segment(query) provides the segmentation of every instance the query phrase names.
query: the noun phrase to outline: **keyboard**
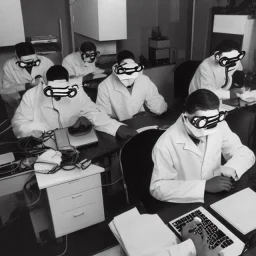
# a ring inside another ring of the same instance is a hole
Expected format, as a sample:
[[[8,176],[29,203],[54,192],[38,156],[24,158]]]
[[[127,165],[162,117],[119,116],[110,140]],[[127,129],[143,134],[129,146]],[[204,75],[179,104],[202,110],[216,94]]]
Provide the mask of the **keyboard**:
[[[169,223],[176,233],[181,236],[181,231],[183,226],[190,222],[196,217],[201,218],[201,223],[197,225],[196,229],[194,231],[195,235],[196,234],[202,235],[202,228],[204,228],[207,234],[207,241],[209,245],[210,255],[229,256],[235,256],[240,255],[244,247],[244,243],[238,238],[205,209],[202,207],[201,207],[189,212],[173,220]]]

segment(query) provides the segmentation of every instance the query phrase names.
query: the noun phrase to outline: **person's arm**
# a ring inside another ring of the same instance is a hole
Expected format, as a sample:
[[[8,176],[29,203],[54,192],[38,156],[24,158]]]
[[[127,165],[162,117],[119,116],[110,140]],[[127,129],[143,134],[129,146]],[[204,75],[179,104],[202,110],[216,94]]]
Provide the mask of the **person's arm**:
[[[99,84],[97,96],[96,104],[106,112],[109,116],[113,117],[112,109],[110,99],[110,97],[106,89],[105,83],[103,80],[103,82]]]
[[[115,136],[118,129],[123,124],[113,119],[112,119],[103,111],[93,102],[91,100],[87,95],[86,93],[85,93],[81,95],[82,97],[82,106],[80,112],[80,116],[84,116],[94,125],[96,130],[107,133],[111,135]]]
[[[232,132],[225,120],[222,124],[222,125],[221,129],[223,133],[222,152],[223,155],[227,162],[224,166],[225,167],[233,168],[236,172],[237,177],[239,180],[241,176],[249,169],[254,165],[255,161],[255,156],[253,152],[246,146],[241,143],[240,139],[236,134]]]
[[[44,132],[42,131],[47,131],[48,129],[45,124],[39,122],[35,122],[33,119],[34,114],[35,102],[35,94],[31,95],[31,91],[27,91],[29,92],[25,93],[19,106],[16,111],[14,116],[11,122],[12,122],[13,131],[15,135],[17,138],[26,137],[32,135],[33,135],[33,131],[39,131]]]
[[[65,58],[64,58],[62,62],[62,66],[65,67],[69,74],[69,76],[76,76],[76,73],[74,69],[70,64],[67,57]]]
[[[17,83],[14,77],[13,77],[12,73],[7,65],[5,65],[3,69],[3,76],[2,85],[3,83],[1,90],[0,89],[0,94],[11,94],[19,92],[27,90],[26,89],[26,84],[21,84]]]
[[[152,112],[156,114],[161,114],[167,110],[167,104],[164,99],[163,96],[160,95],[156,86],[149,78],[147,78],[148,88],[146,96],[146,105],[149,109]]]
[[[202,66],[201,68],[200,66],[199,78],[198,76],[197,81],[199,84],[199,88],[204,89],[202,88],[210,90],[215,93],[218,97],[220,100],[230,99],[230,91],[222,88],[217,89],[217,85],[215,83],[211,74],[207,69],[207,68]],[[229,83],[229,84],[233,82],[232,81],[230,78]]]
[[[204,202],[205,185],[206,181],[204,180],[177,180],[178,174],[173,165],[172,157],[170,151],[173,149],[169,149],[163,144],[158,145],[160,146],[155,146],[152,153],[152,158],[154,163],[154,167],[151,180],[150,191],[153,197],[161,201],[174,202],[178,203],[199,202]]]

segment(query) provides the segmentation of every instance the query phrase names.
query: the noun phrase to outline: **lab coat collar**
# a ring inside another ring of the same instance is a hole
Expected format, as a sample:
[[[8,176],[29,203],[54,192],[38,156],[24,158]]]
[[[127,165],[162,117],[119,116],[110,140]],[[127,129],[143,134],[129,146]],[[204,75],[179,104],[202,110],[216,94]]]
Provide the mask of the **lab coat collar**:
[[[121,93],[125,96],[130,98],[131,96],[130,92],[127,89],[121,82],[116,75],[112,73],[112,75],[111,73],[114,89],[115,91],[119,91]],[[134,82],[133,91],[135,86],[136,81]]]
[[[177,128],[172,132],[174,132],[173,136],[174,140],[177,144],[184,144],[183,150],[188,150],[194,153],[203,158],[204,157],[204,153],[201,151],[200,151],[198,147],[192,140],[189,136],[186,130],[181,116],[180,116],[176,122],[175,128]]]

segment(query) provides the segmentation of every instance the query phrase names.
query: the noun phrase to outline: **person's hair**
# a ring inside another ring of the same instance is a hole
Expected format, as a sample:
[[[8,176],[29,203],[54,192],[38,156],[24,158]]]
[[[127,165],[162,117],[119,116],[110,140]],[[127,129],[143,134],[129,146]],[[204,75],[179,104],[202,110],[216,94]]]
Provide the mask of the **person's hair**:
[[[218,52],[220,54],[224,52],[229,52],[233,50],[234,50],[240,51],[241,49],[241,48],[237,42],[232,40],[225,40],[221,41],[219,45],[215,48],[215,52]]]
[[[127,50],[122,50],[124,51],[119,52],[117,56],[117,63],[120,64],[123,60],[128,59],[136,60],[135,59],[134,54],[131,52]]]
[[[60,80],[64,80],[64,78],[67,82],[69,79],[69,74],[68,72],[63,66],[59,65],[55,65],[53,66],[52,66],[48,69],[46,73],[46,77],[48,81]]]
[[[201,110],[205,111],[219,109],[220,102],[219,99],[216,94],[215,95],[212,91],[205,89],[199,89],[195,91],[188,96],[185,102],[184,108],[184,112],[186,112],[190,114],[194,114],[196,111]]]
[[[89,41],[85,41],[87,42],[82,43],[80,47],[80,51],[84,53],[89,51],[93,51],[96,52],[96,48],[95,44]]]
[[[22,42],[15,45],[15,51],[18,58],[21,58],[19,57],[30,55],[35,54],[35,50],[33,44],[29,42]]]

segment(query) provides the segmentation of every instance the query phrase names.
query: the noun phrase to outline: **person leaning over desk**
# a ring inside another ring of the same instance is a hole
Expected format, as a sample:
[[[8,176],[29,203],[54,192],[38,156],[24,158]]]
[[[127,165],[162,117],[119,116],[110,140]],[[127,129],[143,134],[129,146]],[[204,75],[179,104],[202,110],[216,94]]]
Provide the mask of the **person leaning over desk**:
[[[83,76],[83,79],[86,80],[86,76],[90,75],[93,77],[94,75],[104,73],[104,70],[101,69],[95,66],[95,63],[100,54],[97,50],[95,45],[91,42],[87,41],[83,43],[82,43],[79,49],[79,51],[71,53],[63,59],[62,65],[66,68],[68,72],[70,77],[76,77]]]
[[[28,42],[22,42],[15,45],[15,55],[5,62],[3,69],[3,86],[0,92],[3,99],[6,103],[7,110],[9,118],[12,118],[15,110],[18,106],[20,102],[21,98],[25,91],[39,84],[41,80],[45,81],[45,76],[46,72],[53,64],[51,60],[43,56],[37,55],[34,48],[32,44]]]
[[[220,102],[218,98],[212,91],[204,89],[199,89],[189,95],[185,102],[184,111],[178,119],[159,139],[153,149],[152,156],[154,167],[151,180],[150,189],[152,196],[159,200],[163,201],[179,203],[204,202],[204,198],[205,192],[215,193],[223,191],[229,191],[232,186],[232,179],[237,180],[255,163],[255,157],[253,152],[247,147],[242,144],[238,136],[231,131],[226,121],[222,121],[225,117],[225,112],[219,112]],[[221,153],[227,162],[221,166]]]
[[[42,83],[31,89],[25,93],[19,106],[16,111],[12,121],[12,125],[14,133],[17,138],[29,136],[39,137],[45,131],[53,130],[57,128],[63,128],[73,126],[77,127],[81,124],[87,125],[89,121],[94,125],[96,130],[104,132],[114,136],[125,138],[130,137],[138,133],[119,122],[110,118],[107,114],[99,109],[86,94],[80,86],[69,84],[69,75],[67,70],[63,66],[55,65],[46,72],[47,84]]]
[[[143,66],[135,62],[134,56],[132,52],[125,50],[117,54],[117,64],[114,65],[112,74],[99,84],[96,103],[98,106],[105,110],[108,115],[121,121],[133,118],[133,116],[141,112],[145,111],[144,106],[144,102],[148,109],[152,112],[159,115],[167,110],[167,104],[162,96],[158,92],[156,85],[146,76],[142,74]]]
[[[242,65],[240,60],[245,56],[245,52],[239,50],[239,45],[235,41],[229,40],[224,40],[217,46],[213,55],[206,59],[200,64],[195,73],[190,83],[189,90],[189,94],[196,90],[205,88],[214,92],[219,98],[219,99],[224,100],[233,98],[237,98],[237,94],[242,94],[245,90],[244,88],[231,88],[232,83],[233,79],[233,75],[235,71],[242,71],[243,69]]]

